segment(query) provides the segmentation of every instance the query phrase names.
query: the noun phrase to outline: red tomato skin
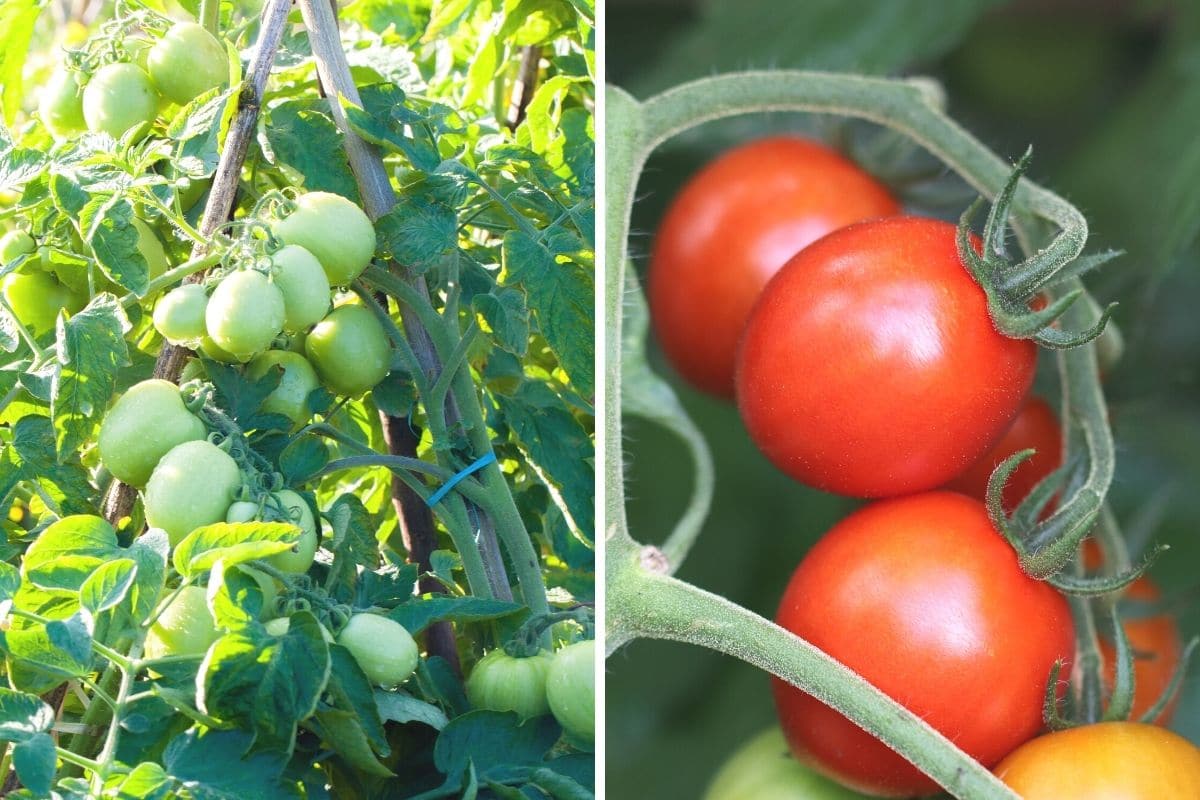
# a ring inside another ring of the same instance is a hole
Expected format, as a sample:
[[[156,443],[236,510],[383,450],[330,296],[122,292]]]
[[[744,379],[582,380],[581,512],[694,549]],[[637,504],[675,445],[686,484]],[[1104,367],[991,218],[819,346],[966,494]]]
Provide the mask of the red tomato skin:
[[[1047,402],[1039,397],[1031,396],[996,445],[958,477],[947,483],[945,488],[985,501],[988,481],[993,470],[1014,453],[1031,448],[1037,451],[1011,475],[1002,494],[1002,507],[1011,513],[1040,481],[1062,465],[1062,435],[1056,414]]]
[[[911,216],[858,223],[833,232],[800,252],[771,280],[752,312],[738,352],[737,404],[752,440],[775,465],[800,482],[838,494],[870,498],[908,494],[940,486],[977,460],[1000,438],[1019,410],[1033,382],[1038,347],[1031,341],[1007,338],[992,326],[984,293],[956,255],[955,225]]]
[[[899,204],[877,180],[834,150],[805,138],[782,136],[756,140],[730,150],[706,166],[687,183],[666,212],[655,239],[648,276],[648,296],[655,333],[668,358],[685,379],[705,392],[733,399],[736,348],[750,310],[768,280],[793,254],[831,231],[856,221],[899,213]]]
[[[1068,603],[1056,590],[1023,574],[1013,550],[992,527],[982,503],[955,493],[940,491],[875,502],[846,517],[820,540],[798,566],[781,601],[776,622],[832,655],[934,726],[972,756],[989,767],[1042,730],[1043,689],[1055,662],[1073,657],[1073,629]],[[799,759],[856,791],[884,797],[907,797],[937,792],[934,782],[851,721],[814,698],[777,679],[772,682],[781,723],[792,750]]]

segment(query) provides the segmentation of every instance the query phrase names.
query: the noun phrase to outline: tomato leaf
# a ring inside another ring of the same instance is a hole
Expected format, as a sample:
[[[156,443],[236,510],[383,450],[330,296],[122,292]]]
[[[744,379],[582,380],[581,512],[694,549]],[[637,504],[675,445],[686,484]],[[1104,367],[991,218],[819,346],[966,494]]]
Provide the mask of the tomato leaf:
[[[106,563],[121,556],[115,531],[109,523],[100,517],[85,515],[64,517],[46,528],[27,550],[22,568],[25,576],[31,583],[44,588],[78,591],[94,570]]]
[[[95,570],[84,582],[80,589],[80,604],[94,615],[114,607],[121,603],[127,596],[135,584],[137,576],[137,562],[127,557],[112,561],[108,561]]]
[[[394,691],[390,692],[376,691],[375,698],[379,715],[385,721],[394,721],[402,724],[415,721],[440,730],[448,724],[449,720],[444,711],[435,705],[419,699],[403,691]]]
[[[23,785],[36,795],[41,796],[48,795],[53,784],[57,765],[57,757],[54,739],[47,733],[38,733],[29,739],[16,744],[12,752],[13,766]]]
[[[284,800],[301,797],[294,786],[281,779],[288,760],[286,754],[260,750],[249,751],[253,741],[253,735],[240,731],[207,730],[193,729],[175,737],[166,748],[163,757],[163,766],[175,780],[188,784],[190,792],[206,800],[245,800],[258,797]]]
[[[0,687],[0,741],[19,743],[29,740],[38,734],[49,731],[55,720],[55,710],[35,695]]]
[[[501,619],[526,610],[525,606],[518,603],[487,598],[435,596],[427,599],[414,599],[398,606],[390,611],[387,616],[400,624],[414,635],[436,622],[447,621],[462,623]]]
[[[360,203],[358,189],[342,148],[342,138],[328,113],[327,100],[288,100],[272,107],[269,112],[269,123],[265,128],[265,136],[276,159],[299,173],[306,189],[310,191],[329,191]]]
[[[138,247],[141,235],[133,223],[135,216],[132,206],[126,198],[98,195],[89,201],[80,214],[80,228],[102,271],[111,280],[140,297],[146,293],[149,280],[149,265]]]
[[[364,673],[348,650],[337,646],[329,648],[332,667],[324,701],[309,723],[336,752],[366,774],[387,777],[393,773],[379,761],[375,753],[386,755],[390,750],[381,717],[376,705],[375,694]]]
[[[200,574],[212,568],[219,558],[229,566],[267,557],[287,550],[300,539],[300,528],[294,524],[278,522],[251,522],[247,523],[217,523],[194,530],[179,543],[174,552],[173,563],[178,572],[186,577]]]

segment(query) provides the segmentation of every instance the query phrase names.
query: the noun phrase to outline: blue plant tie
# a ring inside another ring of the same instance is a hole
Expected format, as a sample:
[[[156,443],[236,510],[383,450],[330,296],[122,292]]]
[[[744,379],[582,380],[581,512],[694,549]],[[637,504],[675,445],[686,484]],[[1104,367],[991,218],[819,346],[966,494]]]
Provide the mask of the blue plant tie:
[[[471,474],[496,461],[495,452],[490,452],[477,459],[468,466],[448,479],[437,491],[426,500],[427,505],[432,507],[445,497],[456,485]]]

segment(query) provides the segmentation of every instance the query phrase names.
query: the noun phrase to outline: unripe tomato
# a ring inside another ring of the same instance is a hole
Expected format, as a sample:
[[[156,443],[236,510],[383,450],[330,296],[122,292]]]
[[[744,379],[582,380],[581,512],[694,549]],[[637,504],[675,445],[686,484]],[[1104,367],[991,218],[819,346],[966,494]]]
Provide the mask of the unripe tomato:
[[[149,280],[160,276],[167,270],[168,260],[162,243],[153,229],[140,219],[133,218],[133,227],[138,231],[138,238],[137,249],[147,263]]]
[[[416,643],[404,627],[391,619],[371,613],[359,613],[353,615],[336,638],[337,643],[348,649],[370,681],[385,688],[396,686],[412,675],[418,665],[419,653]]]
[[[781,730],[776,726],[755,736],[733,754],[718,771],[704,796],[704,800],[864,800],[865,796],[839,785],[802,764],[792,756]]]
[[[312,418],[312,412],[307,398],[320,384],[316,373],[304,355],[287,351],[271,350],[258,356],[247,365],[246,373],[249,378],[258,380],[265,376],[270,369],[280,367],[283,371],[279,385],[264,399],[260,411],[281,414],[291,419],[293,423],[293,429],[298,429]]]
[[[186,442],[175,447],[165,454],[153,471],[147,483],[144,494],[145,513],[148,525],[166,530],[172,548],[196,528],[223,521],[235,493],[242,486],[242,477],[237,464],[227,453],[206,440]]]
[[[210,336],[206,335],[201,340],[199,346],[199,350],[202,354],[211,359],[220,362],[228,364],[237,364],[242,362],[237,357],[226,351],[216,344]]]
[[[256,271],[239,271],[226,276],[213,291],[206,310],[206,323],[209,336],[218,347],[245,362],[255,355],[268,349],[273,340],[282,332],[285,314],[283,294],[265,275]]]
[[[272,495],[283,507],[287,518],[277,516],[278,512],[272,505],[265,509],[269,513],[264,517],[259,516],[259,504],[246,501],[238,501],[229,506],[224,520],[231,523],[252,521],[258,519],[279,520],[296,524],[301,530],[300,540],[290,550],[267,557],[264,561],[282,572],[293,574],[303,574],[312,564],[319,545],[319,531],[308,503],[296,492],[284,489]]]
[[[778,623],[837,659],[949,737],[969,755],[989,767],[1041,730],[1045,684],[1056,661],[1070,661],[1074,651],[1073,623],[1067,601],[1052,587],[1024,574],[1013,549],[993,527],[982,503],[953,492],[931,492],[873,503],[849,515],[826,534],[805,557],[791,578],[777,614]],[[884,797],[905,797],[936,792],[936,784],[900,756],[829,706],[777,679],[773,687],[783,730],[796,757],[855,790]]]
[[[900,207],[884,186],[840,154],[816,142],[796,137],[773,137],[747,143],[725,153],[690,179],[668,208],[655,239],[647,281],[648,300],[656,336],[674,367],[694,386],[714,394],[733,397],[736,348],[752,306],[771,276],[802,248],[835,229],[865,219],[897,214]]]
[[[547,678],[546,691],[550,709],[565,731],[575,737],[589,742],[594,740],[595,698],[595,671],[596,665],[595,642],[590,639],[566,646],[555,653]]]
[[[474,708],[517,713],[522,720],[550,713],[546,693],[546,683],[553,657],[548,651],[542,651],[533,656],[519,658],[508,655],[502,648],[496,648],[484,656],[475,666],[465,684],[468,699]]]
[[[209,300],[202,284],[184,284],[170,291],[159,300],[154,309],[153,318],[154,328],[171,344],[194,346],[206,335],[206,309]]]
[[[53,74],[42,90],[38,105],[40,119],[54,137],[60,139],[74,137],[88,130],[83,111],[83,90],[78,81],[78,73],[60,67]]]
[[[271,620],[275,613],[275,602],[278,596],[279,585],[276,579],[259,570],[241,563],[237,568],[254,579],[258,585],[262,596],[262,608],[259,616],[260,620]]]
[[[212,614],[208,607],[205,588],[191,585],[184,588],[162,611],[148,633],[145,643],[145,655],[149,658],[159,658],[167,656],[203,656],[207,650],[219,637]]]
[[[181,105],[185,105],[203,93],[224,84],[228,78],[229,68],[225,49],[219,41],[201,25],[191,22],[177,22],[150,49],[147,58],[147,69],[154,84],[162,95]]]
[[[1011,339],[999,333],[990,318],[984,293],[958,258],[955,225],[935,220],[898,217],[854,224],[829,234],[798,253],[771,280],[752,312],[738,354],[737,393],[739,410],[753,441],[777,466],[797,480],[820,489],[857,497],[895,496],[941,486],[979,458],[1002,436],[1024,401],[1034,377],[1038,347],[1031,341]]]
[[[945,488],[960,492],[984,501],[989,478],[996,467],[1013,454],[1025,449],[1035,449],[1036,453],[1020,465],[1007,482],[1002,497],[1002,507],[1009,512],[1013,511],[1038,483],[1062,464],[1062,436],[1055,413],[1046,401],[1038,397],[1030,397],[1000,440],[981,458],[956,478],[946,484]]]
[[[269,621],[265,624],[265,628],[270,635],[277,637],[281,637],[287,634],[290,629],[290,618],[286,617],[280,617]],[[322,624],[320,628],[323,639],[330,644],[334,643],[334,638]]]
[[[117,139],[132,128],[152,125],[157,115],[159,96],[146,73],[135,65],[126,63],[113,63],[103,67],[94,74],[83,90],[83,111],[88,129],[93,132],[104,132]]]
[[[273,230],[275,236],[287,244],[299,245],[312,253],[322,265],[331,284],[337,286],[347,285],[364,271],[374,254],[376,243],[376,234],[371,220],[357,205],[342,196],[326,192],[309,192],[296,199],[297,209],[286,218],[275,223]]]
[[[5,233],[0,239],[0,265],[5,265],[11,263],[21,256],[34,254],[36,247],[36,242],[28,233],[22,230],[15,230]]]
[[[178,387],[168,381],[153,379],[136,384],[117,400],[102,422],[98,437],[98,448],[101,462],[117,479],[136,487],[144,487],[162,457],[181,443],[205,439],[206,429],[202,421],[185,407]]]
[[[371,310],[360,305],[348,304],[336,308],[308,334],[305,346],[307,356],[324,383],[336,394],[356,396],[374,387],[387,375],[390,369],[390,344],[383,326]]]
[[[324,318],[329,309],[331,298],[331,291],[328,279],[319,261],[305,248],[294,245],[287,245],[272,256],[272,279],[283,294],[285,306],[285,330],[291,332],[303,332]]]
[[[78,311],[85,305],[84,300],[47,273],[39,271],[26,273],[14,272],[6,276],[0,286],[0,290],[16,317],[37,337],[54,331],[59,311],[66,311],[69,315]]]
[[[1125,722],[1108,722],[1053,732],[1028,742],[1006,757],[995,769],[995,774],[1025,800],[1155,800],[1200,798],[1200,749],[1177,734],[1156,726]]]

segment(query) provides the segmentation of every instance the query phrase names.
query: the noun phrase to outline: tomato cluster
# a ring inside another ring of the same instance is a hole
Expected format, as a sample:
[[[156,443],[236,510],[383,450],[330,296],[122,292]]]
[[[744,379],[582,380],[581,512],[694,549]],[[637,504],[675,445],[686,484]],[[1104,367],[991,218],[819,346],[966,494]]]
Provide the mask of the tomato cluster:
[[[798,565],[777,610],[779,624],[822,649],[928,722],[988,768],[1048,745],[1041,738],[1047,680],[1057,666],[1069,675],[1076,642],[1070,608],[1059,590],[1024,573],[1015,551],[994,527],[984,503],[992,471],[1017,451],[1034,450],[1003,486],[1001,506],[1010,513],[1063,463],[1062,432],[1047,401],[1030,395],[1038,353],[1034,341],[1005,336],[992,321],[985,291],[965,265],[954,224],[902,214],[887,189],[846,159],[811,141],[778,137],[749,143],[718,158],[690,181],[668,209],[658,233],[648,273],[648,290],[655,331],[667,357],[684,378],[705,392],[733,396],[750,438],[774,465],[803,484],[849,497],[876,499],[831,528]],[[845,795],[815,786],[811,795],[754,784],[754,795],[732,778],[721,796],[912,796],[937,792],[933,781],[842,714],[781,680],[773,686],[784,738],[797,759],[848,788]],[[1135,714],[1144,713],[1165,690],[1181,656],[1178,632],[1169,616],[1123,622],[1135,652]],[[1112,682],[1116,664],[1111,643],[1101,640],[1106,680]],[[1143,578],[1127,592],[1131,598],[1156,598],[1156,589]],[[790,761],[785,769],[794,787],[814,779]],[[1026,767],[998,771],[1007,781]]]

